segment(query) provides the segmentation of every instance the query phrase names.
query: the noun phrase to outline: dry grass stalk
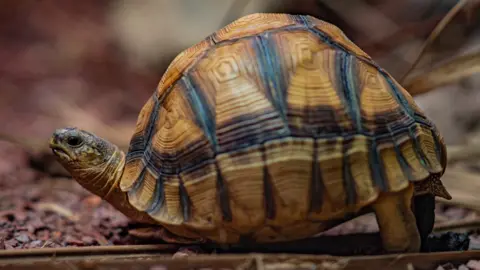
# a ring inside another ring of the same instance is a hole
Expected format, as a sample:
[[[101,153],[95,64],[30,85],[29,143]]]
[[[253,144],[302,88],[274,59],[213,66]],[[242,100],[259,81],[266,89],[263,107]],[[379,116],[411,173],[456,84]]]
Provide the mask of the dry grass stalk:
[[[476,144],[455,145],[449,146],[448,149],[448,160],[450,165],[458,162],[463,161],[472,160],[480,158],[480,144],[474,143]]]
[[[474,229],[480,227],[480,217],[475,217],[470,219],[454,220],[452,221],[439,224],[435,224],[434,228],[434,232],[445,232],[457,230],[465,230]]]
[[[422,57],[427,50],[445,28],[453,19],[471,0],[460,0],[444,17],[437,25],[430,34],[426,41],[423,44],[421,48],[418,56],[416,60],[399,81],[403,84],[408,76],[413,71],[420,61]]]
[[[446,85],[480,72],[480,51],[472,53],[466,55],[460,56],[436,68],[430,70],[416,77],[408,82],[405,86],[411,95],[419,95],[430,91],[441,86]]]
[[[54,212],[70,220],[75,222],[79,220],[79,219],[78,215],[74,214],[71,210],[61,205],[51,202],[53,203],[48,202],[50,203],[39,203],[35,205],[35,207],[41,210]]]

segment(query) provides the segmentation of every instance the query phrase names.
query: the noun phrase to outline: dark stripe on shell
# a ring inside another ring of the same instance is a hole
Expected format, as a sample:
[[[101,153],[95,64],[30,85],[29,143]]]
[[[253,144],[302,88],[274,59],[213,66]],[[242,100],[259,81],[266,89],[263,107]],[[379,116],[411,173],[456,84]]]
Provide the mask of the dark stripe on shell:
[[[183,76],[181,80],[185,87],[188,96],[189,102],[192,108],[196,115],[195,119],[197,123],[197,125],[203,129],[205,134],[210,142],[214,148],[214,151],[217,152],[219,147],[216,135],[215,110],[214,108],[208,108],[207,105],[206,98],[203,93],[203,91],[200,91],[201,88],[195,84],[195,83],[192,79],[191,81],[189,76]]]
[[[271,102],[280,114],[286,126],[288,127],[286,101],[286,95],[287,88],[283,79],[282,81],[283,73],[280,63],[276,60],[280,58],[276,49],[276,45],[271,41],[269,32],[257,38],[256,48],[258,60],[258,66],[265,89],[267,89],[268,97]]]
[[[437,159],[437,160],[441,162],[442,167],[446,168],[446,153],[443,153],[443,148],[439,140],[439,139],[435,133],[434,130],[430,130],[433,140],[434,138],[435,151]]]
[[[341,51],[337,51],[336,54],[336,67],[340,70],[336,73],[340,75],[341,84],[339,84],[339,88],[343,89],[343,95],[345,103],[344,106],[345,110],[347,110],[353,122],[354,129],[359,133],[363,133],[362,127],[361,116],[358,101],[356,88],[353,83],[356,78],[355,68],[354,64],[355,62],[352,56]]]
[[[288,112],[288,117],[301,117],[310,120],[310,123],[303,125],[303,129],[294,128],[290,128],[291,136],[304,138],[305,137],[313,136],[313,138],[329,138],[337,136],[340,134],[348,134],[345,128],[338,124],[331,119],[336,119],[336,113],[332,107],[324,106],[319,106],[314,109],[305,106],[301,109],[291,108]]]
[[[312,24],[308,18],[304,15],[300,15],[307,26],[307,30],[317,35],[322,41],[336,49],[346,53],[351,57],[354,57],[361,61],[363,61],[375,67],[383,76],[391,87],[394,96],[399,103],[410,118],[414,119],[416,122],[421,123],[431,128],[432,126],[431,122],[425,117],[414,112],[413,107],[412,109],[407,100],[401,93],[393,82],[391,78],[384,69],[372,60],[356,55],[351,52],[341,44],[331,39],[327,34],[316,28]]]
[[[167,95],[172,91],[173,85],[172,85],[160,96],[158,96],[156,90],[152,97],[155,105],[149,118],[149,124],[147,125],[148,133],[143,134],[143,133],[133,135],[131,140],[129,149],[126,155],[126,164],[136,159],[140,158],[144,158],[146,152],[151,144],[151,140],[154,134],[154,131],[156,127],[156,123],[159,117],[160,107]],[[147,166],[151,161],[146,160]]]
[[[402,107],[410,119],[409,123],[404,123],[405,126],[412,124],[415,122],[420,123],[430,128],[433,128],[431,121],[426,117],[415,112],[408,102],[406,98],[402,95],[397,86],[393,83],[392,79],[385,70],[373,61],[365,58],[361,56],[353,56],[360,60],[365,62],[375,67],[383,76],[387,82],[391,87],[393,95]],[[352,55],[352,52],[351,52],[341,44],[333,40],[326,34],[314,27],[304,15],[301,15],[308,26],[308,31],[315,33],[322,41],[336,49],[338,49]]]
[[[268,170],[267,162],[266,153],[265,147],[261,147],[262,156],[263,164],[263,182],[264,196],[265,214],[268,219],[274,219],[276,215],[276,209],[273,191],[273,187],[272,178]]]
[[[354,55],[351,51],[336,41],[331,39],[327,34],[318,29],[313,26],[311,22],[306,15],[292,15],[292,16],[296,22],[301,23],[298,25],[291,25],[283,27],[267,30],[260,34],[246,35],[238,38],[234,38],[226,40],[220,41],[215,41],[215,32],[206,38],[207,39],[211,40],[214,45],[228,44],[233,43],[239,40],[246,39],[253,37],[257,37],[261,35],[266,36],[270,34],[279,32],[297,30],[304,30],[310,32],[314,34],[321,39],[321,41],[329,45],[333,48],[341,51],[356,58],[369,64],[375,67],[384,75],[388,77],[387,80],[391,82],[390,78],[382,68],[372,60],[359,56]],[[429,120],[420,115],[414,118],[419,122],[431,128],[431,124]],[[195,66],[197,62],[207,55],[209,51],[214,50],[217,46],[212,46],[203,54],[203,56],[199,57],[190,64],[190,66]],[[395,86],[394,88],[396,93],[394,93],[403,99],[401,100],[407,101],[398,91]],[[172,85],[175,83],[174,81]]]
[[[198,160],[193,160],[187,163],[182,163],[181,167],[173,166],[173,164],[177,164],[182,157],[196,153],[202,148],[208,146],[198,143],[186,145],[185,149],[188,149],[188,152],[184,152],[181,156],[173,155],[160,154],[156,149],[152,149],[150,161],[147,165],[147,167],[160,174],[159,166],[162,166],[161,174],[171,176],[176,175],[180,167],[180,172],[184,173],[194,171],[204,166],[213,162],[214,157],[210,155],[206,156],[198,155]],[[371,141],[370,145],[371,149],[376,148],[375,140],[379,141],[389,139],[409,132],[409,128],[408,126],[401,129],[393,130],[389,133],[379,134],[381,133],[376,134],[375,138],[370,138]],[[339,133],[327,133],[318,135],[316,139],[330,139],[333,137],[338,137]],[[228,151],[223,151],[216,153],[219,154],[230,153],[235,150],[239,150],[252,145],[251,143],[234,149],[225,149]],[[358,134],[354,132],[347,132],[341,135],[344,140],[351,139]],[[266,141],[281,139],[289,136],[288,134],[277,134],[277,136],[271,136]],[[289,137],[296,138],[311,138],[313,137],[299,136],[297,134],[293,134]],[[370,155],[379,155],[374,153],[370,150]],[[412,142],[415,138],[412,134],[411,138]],[[147,157],[150,157],[150,153],[146,153]],[[416,154],[420,157],[418,153]]]
[[[184,152],[181,156],[173,155],[160,154],[156,149],[152,149],[151,158],[145,158],[145,160],[149,160],[152,162],[147,163],[148,168],[160,173],[159,169],[161,164],[162,168],[161,173],[164,175],[169,175],[171,176],[176,175],[180,168],[173,164],[177,164],[181,158],[188,154],[189,155],[194,153],[203,147],[208,146],[197,143],[186,146],[185,149],[189,150],[188,152]],[[375,140],[380,141],[392,138],[410,132],[410,139],[415,143],[415,137],[412,128],[416,127],[404,127],[404,128],[390,131],[391,133],[376,134],[376,138],[370,138],[371,141],[370,146],[372,150],[370,152],[373,163],[377,158],[372,158],[379,155],[372,149],[376,149],[376,146]],[[180,172],[190,172],[200,168],[212,162],[213,156],[203,156],[199,155],[199,159],[188,163],[182,164]],[[347,140],[352,139],[357,133],[352,132],[348,133],[342,134],[342,139]],[[321,134],[317,139],[330,139],[338,134],[327,133],[329,134]],[[288,135],[280,135],[276,136],[268,137],[267,141],[288,137]],[[291,137],[296,138],[310,138],[312,137],[298,136],[292,133]],[[216,154],[231,153],[231,151],[223,151]],[[424,162],[419,153],[417,151],[417,157]],[[241,146],[243,147],[235,148],[235,150],[244,148],[247,146]],[[146,157],[150,157],[150,153],[145,153]],[[417,150],[418,145],[414,147]],[[374,177],[375,180],[378,177]],[[251,146],[252,144],[247,145]]]
[[[279,125],[275,125],[273,120],[278,119],[280,115],[275,110],[259,115],[251,114],[238,117],[234,117],[217,129],[217,136],[220,146],[220,151],[224,153],[262,143],[271,140],[284,137],[288,135],[288,131],[286,127],[283,123]]]
[[[129,196],[137,193],[139,188],[140,188],[144,181],[145,176],[146,174],[147,166],[143,166],[142,170],[132,187],[128,192]]]
[[[407,179],[412,180],[414,179],[413,172],[411,167],[407,161],[399,147],[398,143],[397,145],[395,138],[393,141],[394,145],[394,150],[396,154],[397,159],[399,163],[403,173]]]
[[[428,163],[428,161],[426,157],[423,152],[419,142],[415,135],[415,130],[417,129],[416,125],[409,127],[409,135],[411,139],[413,144],[413,148],[414,152],[419,160],[421,164],[427,171],[432,172],[432,170]]]
[[[148,123],[143,134],[138,134],[132,137],[130,145],[128,152],[126,156],[126,160],[127,162],[134,159],[142,156],[144,150],[150,145],[154,132],[156,125],[157,118],[158,118],[160,102],[159,101],[156,92],[151,98],[154,102],[154,107],[153,107],[149,117]]]
[[[144,150],[144,139],[143,135],[134,135],[131,140],[130,143],[129,149],[126,155],[126,161],[127,163],[132,160],[142,157]]]
[[[169,154],[163,153],[161,157],[158,157],[158,150],[152,148],[151,153],[151,157],[147,154],[151,152],[145,153],[146,159],[148,156],[150,161],[147,166],[158,173],[161,173],[165,175],[173,176],[178,174],[180,170],[179,169],[178,159],[176,155]],[[153,163],[153,162],[157,162],[158,163]],[[155,164],[159,164],[159,166],[157,165]]]
[[[147,213],[151,215],[158,212],[165,204],[165,199],[164,182],[162,174],[159,174],[157,178],[155,187],[154,196],[152,201],[150,205],[146,210]]]
[[[413,109],[408,102],[408,100],[402,95],[400,91],[397,87],[393,82],[390,76],[382,69],[378,69],[390,86],[390,93],[395,97],[397,101],[402,107],[406,114],[411,118],[417,120]],[[422,119],[418,119],[418,120],[423,121]]]
[[[406,127],[408,127],[415,124],[415,120],[404,113],[403,114],[402,116],[396,116],[396,121],[388,122],[382,121],[381,116],[382,118],[382,115],[378,115],[379,117],[378,121],[375,121],[376,127],[377,125],[376,133],[391,134],[392,134],[393,137],[393,131],[396,130],[403,130],[403,133],[408,131]],[[392,117],[385,114],[384,118],[389,119]]]
[[[309,22],[309,20],[304,16],[306,15],[293,15],[294,21],[298,23],[299,24],[303,25],[305,27],[310,27]]]
[[[331,46],[335,49],[342,51],[350,55],[355,55],[355,57],[370,64],[374,66],[378,69],[381,69],[381,67],[371,60],[362,56],[358,56],[356,55],[348,49],[341,44],[334,40],[331,39],[329,35],[318,29],[314,27],[308,18],[304,15],[300,15],[306,23],[306,30],[315,34],[326,44],[330,45]]]
[[[369,158],[369,163],[373,181],[374,185],[380,189],[380,191],[386,191],[388,187],[387,184],[387,180],[386,182],[387,177],[385,172],[383,169],[384,164],[378,152],[378,148],[376,140],[372,138],[370,141]]]
[[[342,168],[343,170],[343,183],[344,189],[346,193],[346,204],[347,206],[351,206],[355,204],[357,200],[356,184],[351,172],[351,165],[349,161],[349,157],[347,154],[348,151],[352,145],[352,140],[344,140],[343,143],[343,150],[342,148],[343,156]]]
[[[189,197],[183,181],[180,175],[179,176],[179,190],[180,206],[182,213],[184,222],[188,222],[190,220],[191,214],[191,201]]]
[[[204,140],[200,140],[193,143],[189,144],[184,147],[180,153],[173,154],[161,153],[156,149],[152,149],[149,165],[150,168],[158,173],[162,172],[162,173],[166,174],[171,175],[175,174],[178,169],[183,172],[197,168],[201,166],[205,165],[205,163],[214,158],[214,154],[212,149],[210,149],[211,145],[208,141]],[[177,164],[178,168],[173,166],[167,164]],[[178,162],[181,160],[183,162]]]
[[[313,147],[312,170],[311,176],[310,197],[310,203],[309,212],[317,212],[321,210],[323,203],[323,194],[325,189],[322,177],[320,171],[320,165],[318,161],[318,142],[315,138],[313,141]]]
[[[222,213],[222,217],[224,221],[230,222],[234,219],[231,217],[233,217],[231,209],[229,196],[228,189],[226,185],[226,183],[222,175],[217,162],[214,162],[217,176],[216,187],[216,189],[218,200],[219,205]]]

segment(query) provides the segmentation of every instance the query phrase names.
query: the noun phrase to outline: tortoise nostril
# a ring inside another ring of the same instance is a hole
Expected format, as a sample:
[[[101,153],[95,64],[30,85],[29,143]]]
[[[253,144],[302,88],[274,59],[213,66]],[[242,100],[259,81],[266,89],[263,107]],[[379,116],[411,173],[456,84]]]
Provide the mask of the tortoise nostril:
[[[56,142],[60,141],[61,137],[61,130],[56,130],[53,135],[53,141]]]
[[[56,129],[53,134],[52,138],[54,142],[58,143],[60,142],[64,142],[66,138],[68,140],[71,136],[68,135],[72,134],[71,130],[67,128],[59,128],[61,129]]]

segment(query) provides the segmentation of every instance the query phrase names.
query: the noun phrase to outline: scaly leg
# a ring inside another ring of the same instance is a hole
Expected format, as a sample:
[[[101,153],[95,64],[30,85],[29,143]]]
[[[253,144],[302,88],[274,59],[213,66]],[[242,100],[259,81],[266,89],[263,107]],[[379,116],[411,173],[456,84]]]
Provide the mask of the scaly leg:
[[[394,253],[401,252],[419,252],[421,243],[420,235],[418,231],[414,214],[411,207],[413,193],[414,189],[412,183],[408,188],[402,191],[394,193],[382,193],[377,200],[372,206],[375,213],[380,230],[383,244],[386,251]]]
[[[415,196],[413,204],[413,207],[417,223],[417,227],[419,231],[421,239],[421,251],[424,252],[428,251],[428,245],[427,243],[429,234],[432,232],[434,226],[435,218],[435,199],[434,195],[430,194],[425,194],[423,195]]]

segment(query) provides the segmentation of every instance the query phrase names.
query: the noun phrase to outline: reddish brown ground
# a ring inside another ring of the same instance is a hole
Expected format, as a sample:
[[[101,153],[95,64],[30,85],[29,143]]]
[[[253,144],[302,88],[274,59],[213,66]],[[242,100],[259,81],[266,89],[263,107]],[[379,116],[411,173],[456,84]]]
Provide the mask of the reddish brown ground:
[[[127,244],[135,243],[127,236],[127,219],[99,198],[90,194],[75,182],[67,178],[51,178],[29,167],[27,154],[17,147],[0,142],[0,170],[0,249],[17,249],[51,247]]]

